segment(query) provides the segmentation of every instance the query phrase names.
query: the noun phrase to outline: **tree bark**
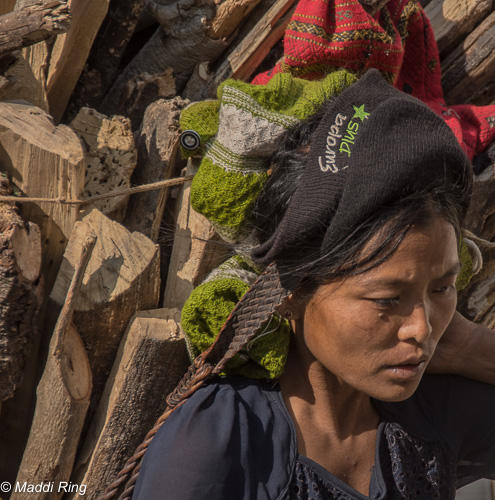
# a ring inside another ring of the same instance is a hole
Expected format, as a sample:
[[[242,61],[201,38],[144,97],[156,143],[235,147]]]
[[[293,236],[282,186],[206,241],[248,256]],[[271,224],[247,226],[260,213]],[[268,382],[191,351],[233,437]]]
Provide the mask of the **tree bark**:
[[[188,102],[178,97],[168,100],[161,99],[149,105],[144,115],[137,139],[138,157],[138,166],[133,176],[133,182],[138,185],[146,184],[170,178],[177,172],[176,163],[180,130],[179,122],[180,112]],[[160,224],[169,192],[166,188],[160,191],[155,191],[134,195],[130,201],[125,221],[125,225],[132,231],[139,231],[149,237],[154,241],[158,240]]]
[[[85,349],[79,336],[71,321],[76,298],[81,286],[84,273],[96,241],[95,235],[89,235],[82,243],[79,261],[76,263],[68,293],[53,333],[48,357],[43,374],[37,389],[37,399],[36,408],[27,445],[23,457],[16,482],[28,485],[53,482],[54,487],[51,491],[37,492],[15,492],[11,495],[12,500],[61,498],[62,494],[59,490],[60,481],[68,481],[73,465],[80,434],[89,404],[91,389],[91,372]]]
[[[135,89],[139,82],[143,81],[143,74],[153,83],[153,78],[165,74],[170,68],[175,79],[176,93],[181,92],[197,63],[215,60],[230,43],[229,39],[235,31],[243,18],[255,7],[259,0],[220,0],[219,2],[194,0],[178,0],[174,3],[162,4],[153,0],[147,0],[148,7],[161,25],[154,35],[127,67],[107,94],[102,104],[104,113],[119,113],[133,103]],[[155,86],[150,90],[141,90],[145,94],[149,94],[150,99],[143,98],[142,112],[152,100],[165,96],[157,90],[156,82],[151,84]]]
[[[46,3],[40,0],[32,5],[28,6],[21,10],[8,13],[0,17],[0,55],[31,45],[46,39],[55,34],[64,32],[68,29],[70,17],[66,2],[59,0],[52,0]]]
[[[27,358],[31,353],[31,347],[38,333],[37,321],[41,299],[41,286],[38,282],[41,265],[41,238],[39,228],[34,224],[23,220],[15,207],[11,204],[0,203],[0,404],[13,396],[16,389],[22,381]],[[6,178],[0,175],[0,195],[10,195],[10,187]]]
[[[180,310],[159,309],[137,313],[131,322],[122,341],[103,395],[83,447],[78,457],[72,478],[72,483],[88,485],[86,496],[90,499],[95,499],[102,493],[137,447],[166,407],[166,397],[173,389],[185,371],[189,362],[185,342],[178,323],[180,316]],[[78,499],[77,493],[69,498]]]

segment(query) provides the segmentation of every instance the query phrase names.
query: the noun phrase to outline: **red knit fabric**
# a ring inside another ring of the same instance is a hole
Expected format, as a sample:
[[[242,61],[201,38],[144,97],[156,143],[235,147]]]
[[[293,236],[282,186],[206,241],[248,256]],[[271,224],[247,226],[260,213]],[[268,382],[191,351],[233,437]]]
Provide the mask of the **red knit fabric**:
[[[358,0],[300,0],[285,33],[283,61],[270,70],[256,76],[252,83],[265,84],[275,74],[285,70],[296,76],[308,79],[317,79],[338,68],[345,68],[362,75],[369,68],[378,68],[391,83],[425,102],[447,122],[471,160],[475,154],[484,150],[495,138],[495,105],[485,106],[462,105],[446,106],[441,85],[441,72],[438,49],[429,20],[417,0],[391,0],[374,16],[369,15]]]

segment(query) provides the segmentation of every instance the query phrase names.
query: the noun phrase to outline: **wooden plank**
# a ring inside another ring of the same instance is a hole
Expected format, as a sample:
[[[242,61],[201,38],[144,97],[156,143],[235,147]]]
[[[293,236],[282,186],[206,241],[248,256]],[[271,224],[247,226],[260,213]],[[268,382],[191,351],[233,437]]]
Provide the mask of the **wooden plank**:
[[[464,36],[472,31],[474,27],[488,15],[492,9],[492,0],[437,0],[429,3],[425,8],[425,12],[429,18],[436,38],[441,57],[445,55],[462,40]]]
[[[251,31],[228,56],[215,73],[212,83],[209,86],[216,88],[221,82],[228,78],[248,79],[266,56],[274,45],[281,39],[295,7],[294,6],[295,0],[278,0],[259,21]]]
[[[52,50],[47,81],[47,94],[51,113],[56,120],[60,120],[64,112],[70,97],[74,89],[88,57],[92,44],[107,13],[110,0],[70,0],[69,5],[72,16],[71,26],[66,34],[58,36]]]
[[[183,185],[178,197],[178,214],[172,252],[163,300],[163,307],[181,309],[185,301],[189,296],[195,286],[199,285],[209,272],[225,259],[228,248],[221,241],[210,222],[202,215],[193,210],[190,205],[190,180]],[[196,170],[191,161],[187,170],[187,174],[193,174]]]
[[[495,12],[493,12],[445,59],[442,64],[442,83],[446,101],[453,104],[458,103],[489,104],[495,99]]]

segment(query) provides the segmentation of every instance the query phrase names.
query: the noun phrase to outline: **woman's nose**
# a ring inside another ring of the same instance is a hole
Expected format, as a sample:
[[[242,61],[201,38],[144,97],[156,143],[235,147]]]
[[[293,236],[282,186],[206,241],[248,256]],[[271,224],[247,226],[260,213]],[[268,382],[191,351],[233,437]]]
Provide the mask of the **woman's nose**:
[[[412,307],[412,310],[403,323],[399,330],[398,334],[399,340],[406,340],[413,339],[420,344],[424,342],[431,335],[432,329],[430,322],[428,308],[424,303],[419,303]]]

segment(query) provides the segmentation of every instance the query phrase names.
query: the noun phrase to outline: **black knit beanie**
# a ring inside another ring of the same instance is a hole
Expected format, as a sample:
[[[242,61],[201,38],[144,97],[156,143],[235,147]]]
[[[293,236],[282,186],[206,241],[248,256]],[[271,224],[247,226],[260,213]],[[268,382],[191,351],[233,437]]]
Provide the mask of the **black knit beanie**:
[[[464,215],[468,205],[472,182],[471,165],[455,137],[445,122],[420,101],[388,84],[377,70],[372,69],[328,104],[323,116],[312,137],[307,165],[278,227],[269,240],[254,249],[252,256],[259,264],[266,265],[275,260],[281,270],[286,262],[294,262],[306,242],[311,242],[311,248],[319,248],[320,255],[324,255],[354,228],[372,215],[377,209],[416,192],[444,184],[456,195]]]

